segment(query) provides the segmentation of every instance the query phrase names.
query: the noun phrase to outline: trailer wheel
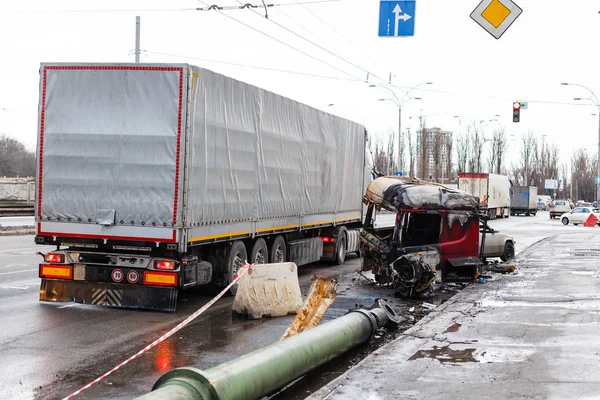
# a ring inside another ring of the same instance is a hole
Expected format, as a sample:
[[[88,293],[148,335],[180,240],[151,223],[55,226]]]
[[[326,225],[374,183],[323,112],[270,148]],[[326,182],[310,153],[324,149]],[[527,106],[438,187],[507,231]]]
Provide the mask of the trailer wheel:
[[[247,251],[245,246],[242,241],[236,240],[228,250],[226,259],[227,265],[227,285],[231,283],[235,275],[247,259]],[[231,295],[235,295],[237,291],[237,283],[230,288],[229,292]]]
[[[346,242],[347,240],[345,231],[341,231],[338,237],[337,244],[337,249],[334,261],[336,265],[342,265],[345,261],[346,253],[346,249],[347,245]]]
[[[286,262],[287,258],[287,250],[285,240],[282,235],[277,235],[273,241],[270,246],[269,255],[269,259],[271,263],[281,263]]]
[[[253,245],[249,262],[252,264],[267,264],[269,261],[268,254],[268,250],[266,242],[263,238],[259,238],[255,240]]]

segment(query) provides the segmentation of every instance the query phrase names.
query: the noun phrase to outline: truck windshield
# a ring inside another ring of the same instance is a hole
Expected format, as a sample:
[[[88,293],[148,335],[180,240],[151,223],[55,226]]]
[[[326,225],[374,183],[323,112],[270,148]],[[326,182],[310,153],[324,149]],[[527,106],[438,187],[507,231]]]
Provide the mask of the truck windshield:
[[[435,213],[410,213],[403,228],[402,239],[402,245],[406,247],[434,244],[439,243],[440,233],[442,218],[441,214]]]

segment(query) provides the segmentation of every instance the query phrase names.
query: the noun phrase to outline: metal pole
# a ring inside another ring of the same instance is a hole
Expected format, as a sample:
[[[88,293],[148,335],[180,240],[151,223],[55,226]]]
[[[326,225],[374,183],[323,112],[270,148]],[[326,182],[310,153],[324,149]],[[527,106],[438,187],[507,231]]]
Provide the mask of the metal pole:
[[[309,371],[327,362],[354,347],[371,339],[380,327],[393,323],[397,325],[400,321],[393,309],[384,300],[378,300],[379,308],[368,310],[361,309],[353,310],[341,317],[308,330],[205,371],[187,367],[173,370],[160,377],[153,387],[153,391],[137,398],[144,400],[164,399],[195,400],[246,400],[259,399],[283,387]]]
[[[402,141],[401,120],[401,111],[402,107],[400,105],[398,108],[398,130],[399,134],[398,139],[398,151],[397,160],[398,158],[397,165],[398,171],[402,171],[403,169],[403,165],[401,165],[402,159]],[[599,150],[600,148],[600,143],[599,145]]]
[[[598,109],[599,124],[598,125],[598,145],[597,164],[597,175],[596,179],[600,179],[600,103],[597,103]],[[598,184],[597,183],[596,201],[600,200],[600,185]]]
[[[141,18],[140,16],[136,16],[136,29],[135,50],[135,63],[140,63],[140,32]]]

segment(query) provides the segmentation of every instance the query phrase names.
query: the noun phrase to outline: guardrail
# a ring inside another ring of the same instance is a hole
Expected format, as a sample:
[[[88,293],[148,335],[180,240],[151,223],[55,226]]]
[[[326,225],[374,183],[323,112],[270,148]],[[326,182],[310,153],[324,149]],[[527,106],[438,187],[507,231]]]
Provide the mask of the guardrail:
[[[34,206],[18,205],[6,205],[0,204],[0,217],[4,217],[27,216],[34,216]]]

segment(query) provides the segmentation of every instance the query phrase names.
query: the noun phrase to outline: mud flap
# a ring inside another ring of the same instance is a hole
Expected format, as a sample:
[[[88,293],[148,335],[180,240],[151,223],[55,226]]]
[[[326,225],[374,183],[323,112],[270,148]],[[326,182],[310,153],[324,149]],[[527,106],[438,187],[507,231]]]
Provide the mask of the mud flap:
[[[296,263],[291,262],[285,263],[252,265],[244,275],[239,279],[236,293],[232,308],[236,313],[248,315],[250,319],[259,319],[264,316],[275,317],[298,313],[302,306],[302,296],[300,290]]]
[[[337,280],[319,278],[313,275],[311,279],[312,283],[303,306],[283,335],[280,340],[287,338],[311,328],[317,326],[320,322],[324,314],[330,306],[335,301],[337,290]]]
[[[174,312],[176,308],[178,289],[171,287],[164,287],[99,283],[42,279],[40,288],[39,301],[60,302],[71,302],[104,306],[122,308],[145,309]]]
[[[475,282],[483,270],[483,262],[477,257],[463,257],[461,258],[450,259],[442,266],[442,282]]]

